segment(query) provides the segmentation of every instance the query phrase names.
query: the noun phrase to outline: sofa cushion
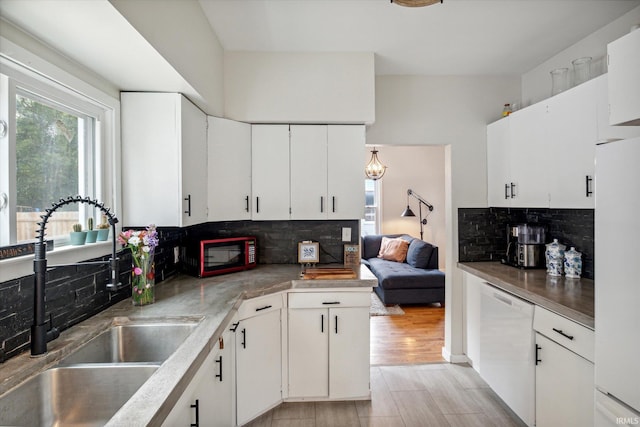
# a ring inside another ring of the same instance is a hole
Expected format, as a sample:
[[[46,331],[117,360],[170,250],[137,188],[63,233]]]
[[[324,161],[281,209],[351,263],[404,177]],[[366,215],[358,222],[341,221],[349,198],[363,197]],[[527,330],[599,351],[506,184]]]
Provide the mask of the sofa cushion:
[[[404,262],[406,258],[409,246],[409,242],[401,238],[395,238],[383,237],[381,242],[380,251],[376,257],[391,261],[400,262]]]
[[[431,288],[444,287],[445,281],[445,273],[436,269],[418,269],[413,267],[406,263],[400,263],[386,260],[379,258],[372,258],[368,260],[369,262],[369,267],[372,272],[378,279],[379,285],[387,289]]]
[[[429,262],[431,258],[434,246],[430,244],[419,239],[413,239],[409,245],[407,254],[406,258],[406,262],[410,265],[417,268],[425,269],[429,266]]]
[[[393,238],[402,237],[406,240],[410,242],[413,238],[411,236],[400,234],[389,234],[387,235],[367,235],[362,237],[362,258],[365,259],[375,258],[379,253],[383,236],[384,237]]]

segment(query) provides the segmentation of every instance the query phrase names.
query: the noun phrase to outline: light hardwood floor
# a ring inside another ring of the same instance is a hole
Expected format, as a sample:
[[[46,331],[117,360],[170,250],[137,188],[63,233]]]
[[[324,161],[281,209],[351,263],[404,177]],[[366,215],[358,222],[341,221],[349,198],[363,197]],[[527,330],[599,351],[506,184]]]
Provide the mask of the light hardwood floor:
[[[370,317],[371,337],[371,365],[390,365],[443,362],[441,352],[444,345],[444,316],[445,308],[436,304],[431,305],[411,306],[400,306],[406,314],[398,316],[374,316]]]
[[[357,427],[363,426],[380,427],[486,427],[490,426],[519,427],[523,425],[469,365],[456,365],[445,363],[433,363],[424,365],[378,366],[371,367],[371,385],[372,395],[370,401],[284,403],[250,423],[251,427]]]

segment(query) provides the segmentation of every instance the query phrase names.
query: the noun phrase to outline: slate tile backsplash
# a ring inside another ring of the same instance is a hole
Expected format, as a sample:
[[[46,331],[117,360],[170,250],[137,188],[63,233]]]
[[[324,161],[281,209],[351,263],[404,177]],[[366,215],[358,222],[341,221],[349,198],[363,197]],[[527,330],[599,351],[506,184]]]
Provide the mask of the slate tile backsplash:
[[[173,227],[158,227],[159,245],[155,251],[155,262],[156,284],[179,272],[179,263],[174,263],[174,248],[179,246],[183,238],[196,236],[203,238],[226,237],[252,235],[258,238],[258,264],[297,263],[297,243],[302,240],[314,240],[320,243],[320,263],[341,262],[343,257],[342,227],[352,227],[352,241],[357,241],[359,234],[359,220],[346,220],[342,221],[241,221],[210,223],[185,228]],[[80,265],[53,268],[47,272],[46,303],[46,316],[52,315],[54,325],[62,331],[102,311],[110,306],[131,296],[130,286],[113,293],[106,291],[106,284],[109,280],[108,266]],[[28,349],[33,312],[34,275],[24,277],[0,283],[0,363]],[[131,258],[129,250],[123,250],[119,252],[120,264],[120,281],[130,285],[131,265]],[[137,228],[125,226],[124,229]],[[108,256],[99,259],[107,260]]]
[[[572,245],[582,253],[583,268],[582,277],[593,279],[594,275],[594,210],[590,209],[494,208],[458,208],[459,262],[487,261],[498,261],[505,255],[507,243],[507,226],[525,223],[543,224],[547,226],[547,241],[550,242],[555,238],[569,249]]]

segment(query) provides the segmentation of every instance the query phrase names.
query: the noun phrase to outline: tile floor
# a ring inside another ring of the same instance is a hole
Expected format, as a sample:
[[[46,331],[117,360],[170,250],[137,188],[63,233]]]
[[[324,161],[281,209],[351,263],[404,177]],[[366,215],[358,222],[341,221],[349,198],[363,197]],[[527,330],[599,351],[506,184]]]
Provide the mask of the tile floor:
[[[371,368],[372,401],[340,402],[324,402],[284,403],[253,421],[249,426],[254,427],[356,427],[364,426],[379,427],[480,427],[499,426],[520,427],[524,425],[505,405],[469,365],[437,364],[391,366],[375,366]]]

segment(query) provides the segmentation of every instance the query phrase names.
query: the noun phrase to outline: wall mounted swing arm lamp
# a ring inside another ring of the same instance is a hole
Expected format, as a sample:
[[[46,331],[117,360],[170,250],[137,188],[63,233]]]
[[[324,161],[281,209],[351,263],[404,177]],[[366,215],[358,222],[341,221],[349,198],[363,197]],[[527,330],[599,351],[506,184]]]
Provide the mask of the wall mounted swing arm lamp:
[[[402,212],[401,217],[416,217],[415,213],[411,209],[409,203],[409,196],[416,198],[419,202],[419,209],[420,231],[420,239],[423,240],[423,229],[427,222],[427,218],[426,218],[429,214],[434,209],[433,205],[428,202],[418,194],[409,188],[407,191],[407,208]],[[423,219],[422,212],[422,205],[424,204],[428,210],[428,212]]]

